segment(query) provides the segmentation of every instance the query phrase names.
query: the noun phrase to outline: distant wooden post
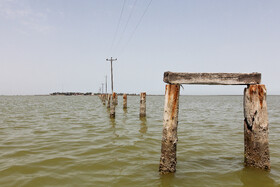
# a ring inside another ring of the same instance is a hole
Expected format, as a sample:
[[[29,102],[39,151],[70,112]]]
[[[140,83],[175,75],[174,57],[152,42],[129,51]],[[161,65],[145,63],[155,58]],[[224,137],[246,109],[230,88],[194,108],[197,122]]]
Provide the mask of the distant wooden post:
[[[115,106],[114,102],[116,98],[116,94],[115,91],[112,95],[112,101],[110,107],[110,116],[111,118],[115,118]]]
[[[107,97],[107,102],[108,100],[107,104],[107,108],[110,108],[111,98],[111,94],[108,94]]]
[[[163,125],[163,131],[162,140],[161,153],[159,171],[164,174],[165,173],[171,173],[176,171],[176,165],[177,161],[176,156],[176,150],[178,138],[177,137],[178,114],[179,108],[179,103],[180,85],[178,84],[168,84],[166,85],[165,94],[164,116]]]
[[[265,85],[261,85],[249,85],[244,91],[244,151],[244,162],[246,166],[250,166],[267,170],[271,169],[270,168],[270,159],[268,137],[268,119],[266,97],[266,90]]]
[[[113,105],[117,105],[117,97],[118,97],[116,93],[114,92],[113,91],[112,97],[112,101]]]
[[[123,94],[123,109],[127,109],[127,94]]]
[[[101,96],[103,105],[105,105],[106,104],[105,99],[105,94],[101,94],[103,95]]]
[[[146,92],[142,92],[140,95],[140,112],[139,116],[142,117],[146,117]]]

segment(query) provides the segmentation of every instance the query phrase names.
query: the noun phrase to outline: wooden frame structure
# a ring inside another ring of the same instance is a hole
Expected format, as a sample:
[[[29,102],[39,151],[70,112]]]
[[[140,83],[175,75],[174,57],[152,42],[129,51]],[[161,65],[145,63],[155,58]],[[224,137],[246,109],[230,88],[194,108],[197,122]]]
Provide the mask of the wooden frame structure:
[[[165,90],[165,102],[164,109],[163,130],[161,152],[159,171],[162,174],[175,172],[177,163],[176,152],[178,138],[177,137],[180,87],[181,84],[197,84],[220,85],[248,85],[244,90],[244,162],[245,166],[249,166],[262,169],[269,170],[270,168],[270,160],[268,138],[268,119],[266,99],[266,90],[265,85],[261,85],[261,73],[185,73],[165,72],[163,80],[167,84]]]

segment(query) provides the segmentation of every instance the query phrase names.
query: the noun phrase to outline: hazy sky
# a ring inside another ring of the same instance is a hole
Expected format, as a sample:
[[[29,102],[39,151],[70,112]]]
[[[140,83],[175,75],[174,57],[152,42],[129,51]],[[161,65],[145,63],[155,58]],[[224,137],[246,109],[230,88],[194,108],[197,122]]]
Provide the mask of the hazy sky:
[[[124,0],[0,0],[0,95],[37,94],[46,94],[58,91],[98,92],[99,88],[105,81],[105,74],[110,81],[110,63],[104,59],[112,57],[118,59],[114,64],[114,89],[118,92],[138,93],[142,91],[152,94],[164,94],[163,74],[165,71],[190,72],[262,72],[262,83],[266,85],[269,94],[280,94],[280,0],[152,0],[126,0],[124,5]],[[243,94],[243,86],[201,86],[185,85],[182,94]]]

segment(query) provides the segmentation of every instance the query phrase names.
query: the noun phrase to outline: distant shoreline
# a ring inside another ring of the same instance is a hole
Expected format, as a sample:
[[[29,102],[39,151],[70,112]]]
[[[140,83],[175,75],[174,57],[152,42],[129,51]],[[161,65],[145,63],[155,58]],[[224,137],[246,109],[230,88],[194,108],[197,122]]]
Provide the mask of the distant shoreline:
[[[42,94],[36,94],[34,95],[0,95],[1,96],[69,96],[67,97],[72,96],[97,96],[101,94],[93,95],[58,95]],[[228,94],[230,95],[222,94],[220,95],[216,94],[218,95],[213,94],[209,95],[199,95],[201,94],[193,95],[194,94],[190,95],[183,94],[179,96],[244,96],[242,95],[232,95]],[[166,96],[163,94],[147,94],[147,96]],[[126,94],[129,96],[138,96],[141,94]],[[269,95],[266,96],[280,96],[280,95],[276,95],[273,94]],[[116,95],[120,96],[123,94],[118,94]]]

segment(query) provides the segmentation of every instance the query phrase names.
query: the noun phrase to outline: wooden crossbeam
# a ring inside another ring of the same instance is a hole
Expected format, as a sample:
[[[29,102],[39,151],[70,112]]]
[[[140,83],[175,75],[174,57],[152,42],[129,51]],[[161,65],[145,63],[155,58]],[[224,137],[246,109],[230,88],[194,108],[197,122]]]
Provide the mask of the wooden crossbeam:
[[[260,84],[261,82],[261,73],[255,73],[257,72],[251,73],[189,73],[169,72],[169,71],[164,73],[164,77],[163,80],[165,83],[174,84],[196,84],[217,85],[249,85]]]

